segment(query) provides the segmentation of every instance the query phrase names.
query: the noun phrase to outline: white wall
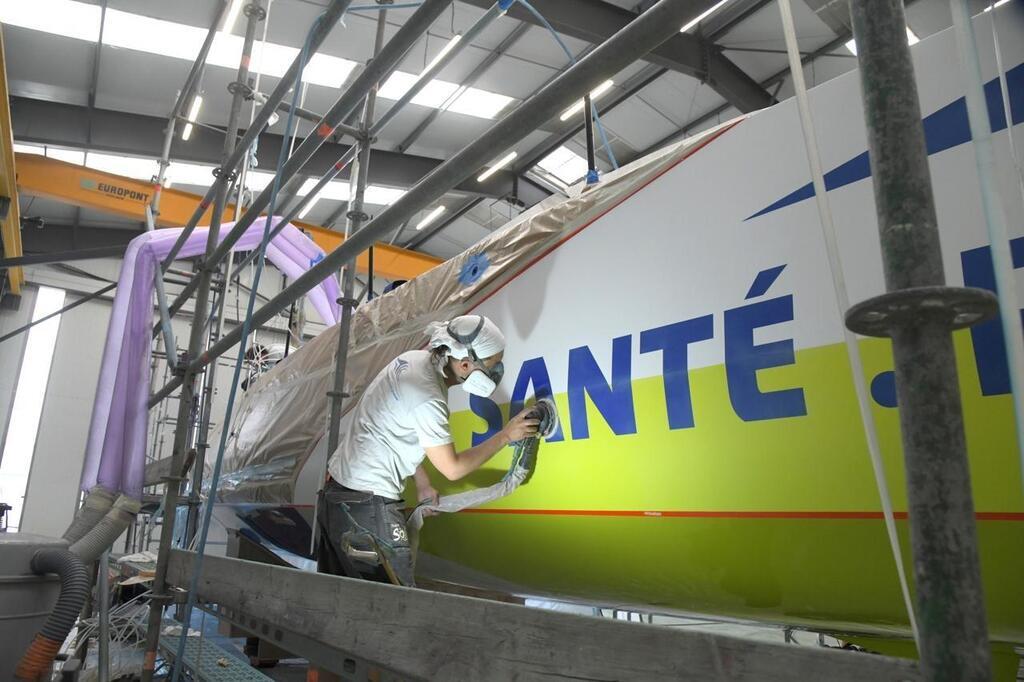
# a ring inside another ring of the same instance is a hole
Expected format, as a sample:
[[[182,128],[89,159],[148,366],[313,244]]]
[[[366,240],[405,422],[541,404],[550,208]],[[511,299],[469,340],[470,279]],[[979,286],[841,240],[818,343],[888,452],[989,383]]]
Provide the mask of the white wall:
[[[60,536],[69,524],[77,507],[79,481],[84,458],[84,450],[101,358],[99,351],[105,338],[110,305],[101,301],[90,301],[62,315],[30,473],[21,527],[22,531],[54,536]],[[82,296],[67,294],[65,305],[71,304]]]

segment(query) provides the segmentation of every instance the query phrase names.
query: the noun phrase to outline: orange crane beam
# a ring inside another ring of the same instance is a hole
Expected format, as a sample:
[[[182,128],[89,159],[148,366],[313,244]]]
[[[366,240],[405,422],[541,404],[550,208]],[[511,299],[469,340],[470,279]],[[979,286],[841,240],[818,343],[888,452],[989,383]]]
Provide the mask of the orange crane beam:
[[[68,204],[141,221],[145,221],[145,207],[151,202],[155,188],[153,183],[113,174],[33,154],[16,153],[17,188],[26,195],[44,197]],[[374,274],[390,280],[409,280],[439,264],[440,260],[429,255],[378,242],[374,249]],[[164,188],[161,195],[160,212],[156,219],[156,227],[175,227],[184,225],[192,215],[202,197],[172,188]],[[342,234],[322,227],[294,220],[294,225],[305,231],[325,252],[330,253],[345,240]],[[356,261],[359,272],[368,272],[368,254],[364,252]],[[200,224],[208,224],[211,208],[201,218]],[[231,204],[228,214],[234,211]]]
[[[23,256],[20,229],[20,217],[13,146],[13,138],[10,112],[2,31],[0,31],[0,201],[6,198],[6,211],[0,210],[0,233],[5,257],[11,258]],[[7,270],[11,294],[20,295],[24,279],[22,267],[12,267]]]

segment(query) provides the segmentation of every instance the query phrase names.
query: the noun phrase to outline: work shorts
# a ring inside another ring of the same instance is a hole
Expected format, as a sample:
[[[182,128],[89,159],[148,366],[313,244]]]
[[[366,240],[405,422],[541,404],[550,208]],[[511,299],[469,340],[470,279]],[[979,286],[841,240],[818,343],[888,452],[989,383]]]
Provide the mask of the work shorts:
[[[343,538],[348,532],[351,546],[358,550],[371,551],[375,548],[367,536],[372,536],[402,585],[414,586],[413,554],[410,546],[402,500],[393,500],[365,492],[351,490],[330,479],[318,496],[317,523],[318,538],[317,547],[318,570],[323,573],[391,582],[382,565],[375,565],[349,557],[345,552]]]

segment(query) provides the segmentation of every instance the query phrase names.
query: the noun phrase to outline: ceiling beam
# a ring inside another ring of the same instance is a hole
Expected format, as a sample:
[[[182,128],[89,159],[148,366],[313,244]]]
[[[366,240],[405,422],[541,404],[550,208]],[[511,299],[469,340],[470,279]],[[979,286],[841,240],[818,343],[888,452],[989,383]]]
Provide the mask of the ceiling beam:
[[[645,58],[648,62],[700,79],[741,111],[748,112],[774,104],[774,98],[736,65],[724,56],[714,44],[698,36],[688,33],[678,33],[651,51]],[[533,0],[532,4],[557,32],[576,39],[595,44],[603,43],[637,17],[636,13],[600,0]],[[508,16],[540,26],[541,22],[528,10],[516,2],[508,11]],[[713,5],[713,0],[678,0],[690,3],[696,16]],[[493,5],[493,0],[462,0],[484,10]]]
[[[731,108],[731,104],[725,103],[695,118],[679,129],[637,153],[630,161],[644,156],[663,147],[686,137],[691,130],[700,126]],[[805,65],[821,56],[828,54],[850,39],[847,34],[836,38],[812,52],[808,53],[801,59],[801,63]],[[768,88],[782,83],[790,72],[788,66],[760,82],[762,86]]]
[[[165,118],[107,110],[12,96],[10,101],[14,138],[18,141],[156,158],[160,157]],[[370,183],[409,188],[440,165],[442,160],[375,149],[371,154]],[[207,126],[196,126],[189,141],[175,138],[171,152],[172,160],[219,165],[224,132]],[[499,171],[486,186],[469,179],[454,190],[495,198],[515,197],[517,188],[529,193],[531,188],[518,186],[515,174],[509,171]],[[323,175],[345,152],[349,145],[327,142],[313,156],[302,172],[312,176]],[[279,135],[266,133],[260,136],[257,157],[260,169],[272,169],[276,167],[282,139]],[[525,203],[531,204],[547,196],[535,190],[533,195],[519,197]],[[349,171],[345,171],[338,178],[345,179]]]

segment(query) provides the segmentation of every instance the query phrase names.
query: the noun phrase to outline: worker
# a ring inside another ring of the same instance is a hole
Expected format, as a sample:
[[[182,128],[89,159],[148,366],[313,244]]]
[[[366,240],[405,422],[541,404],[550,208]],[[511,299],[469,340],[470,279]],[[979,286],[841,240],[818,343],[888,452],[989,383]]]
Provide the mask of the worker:
[[[386,366],[366,388],[355,407],[337,447],[328,460],[328,480],[318,499],[318,560],[320,572],[387,580],[384,570],[355,561],[346,551],[346,544],[357,550],[376,549],[387,561],[395,578],[403,585],[414,586],[412,553],[401,500],[407,478],[413,476],[419,502],[437,503],[438,495],[421,463],[426,458],[448,480],[455,481],[478,469],[506,445],[536,434],[539,421],[525,410],[511,419],[499,432],[473,447],[456,452],[449,423],[448,390],[458,384],[471,395],[490,397],[502,378],[505,337],[492,321],[481,315],[466,315],[428,326],[429,349],[404,352]]]

